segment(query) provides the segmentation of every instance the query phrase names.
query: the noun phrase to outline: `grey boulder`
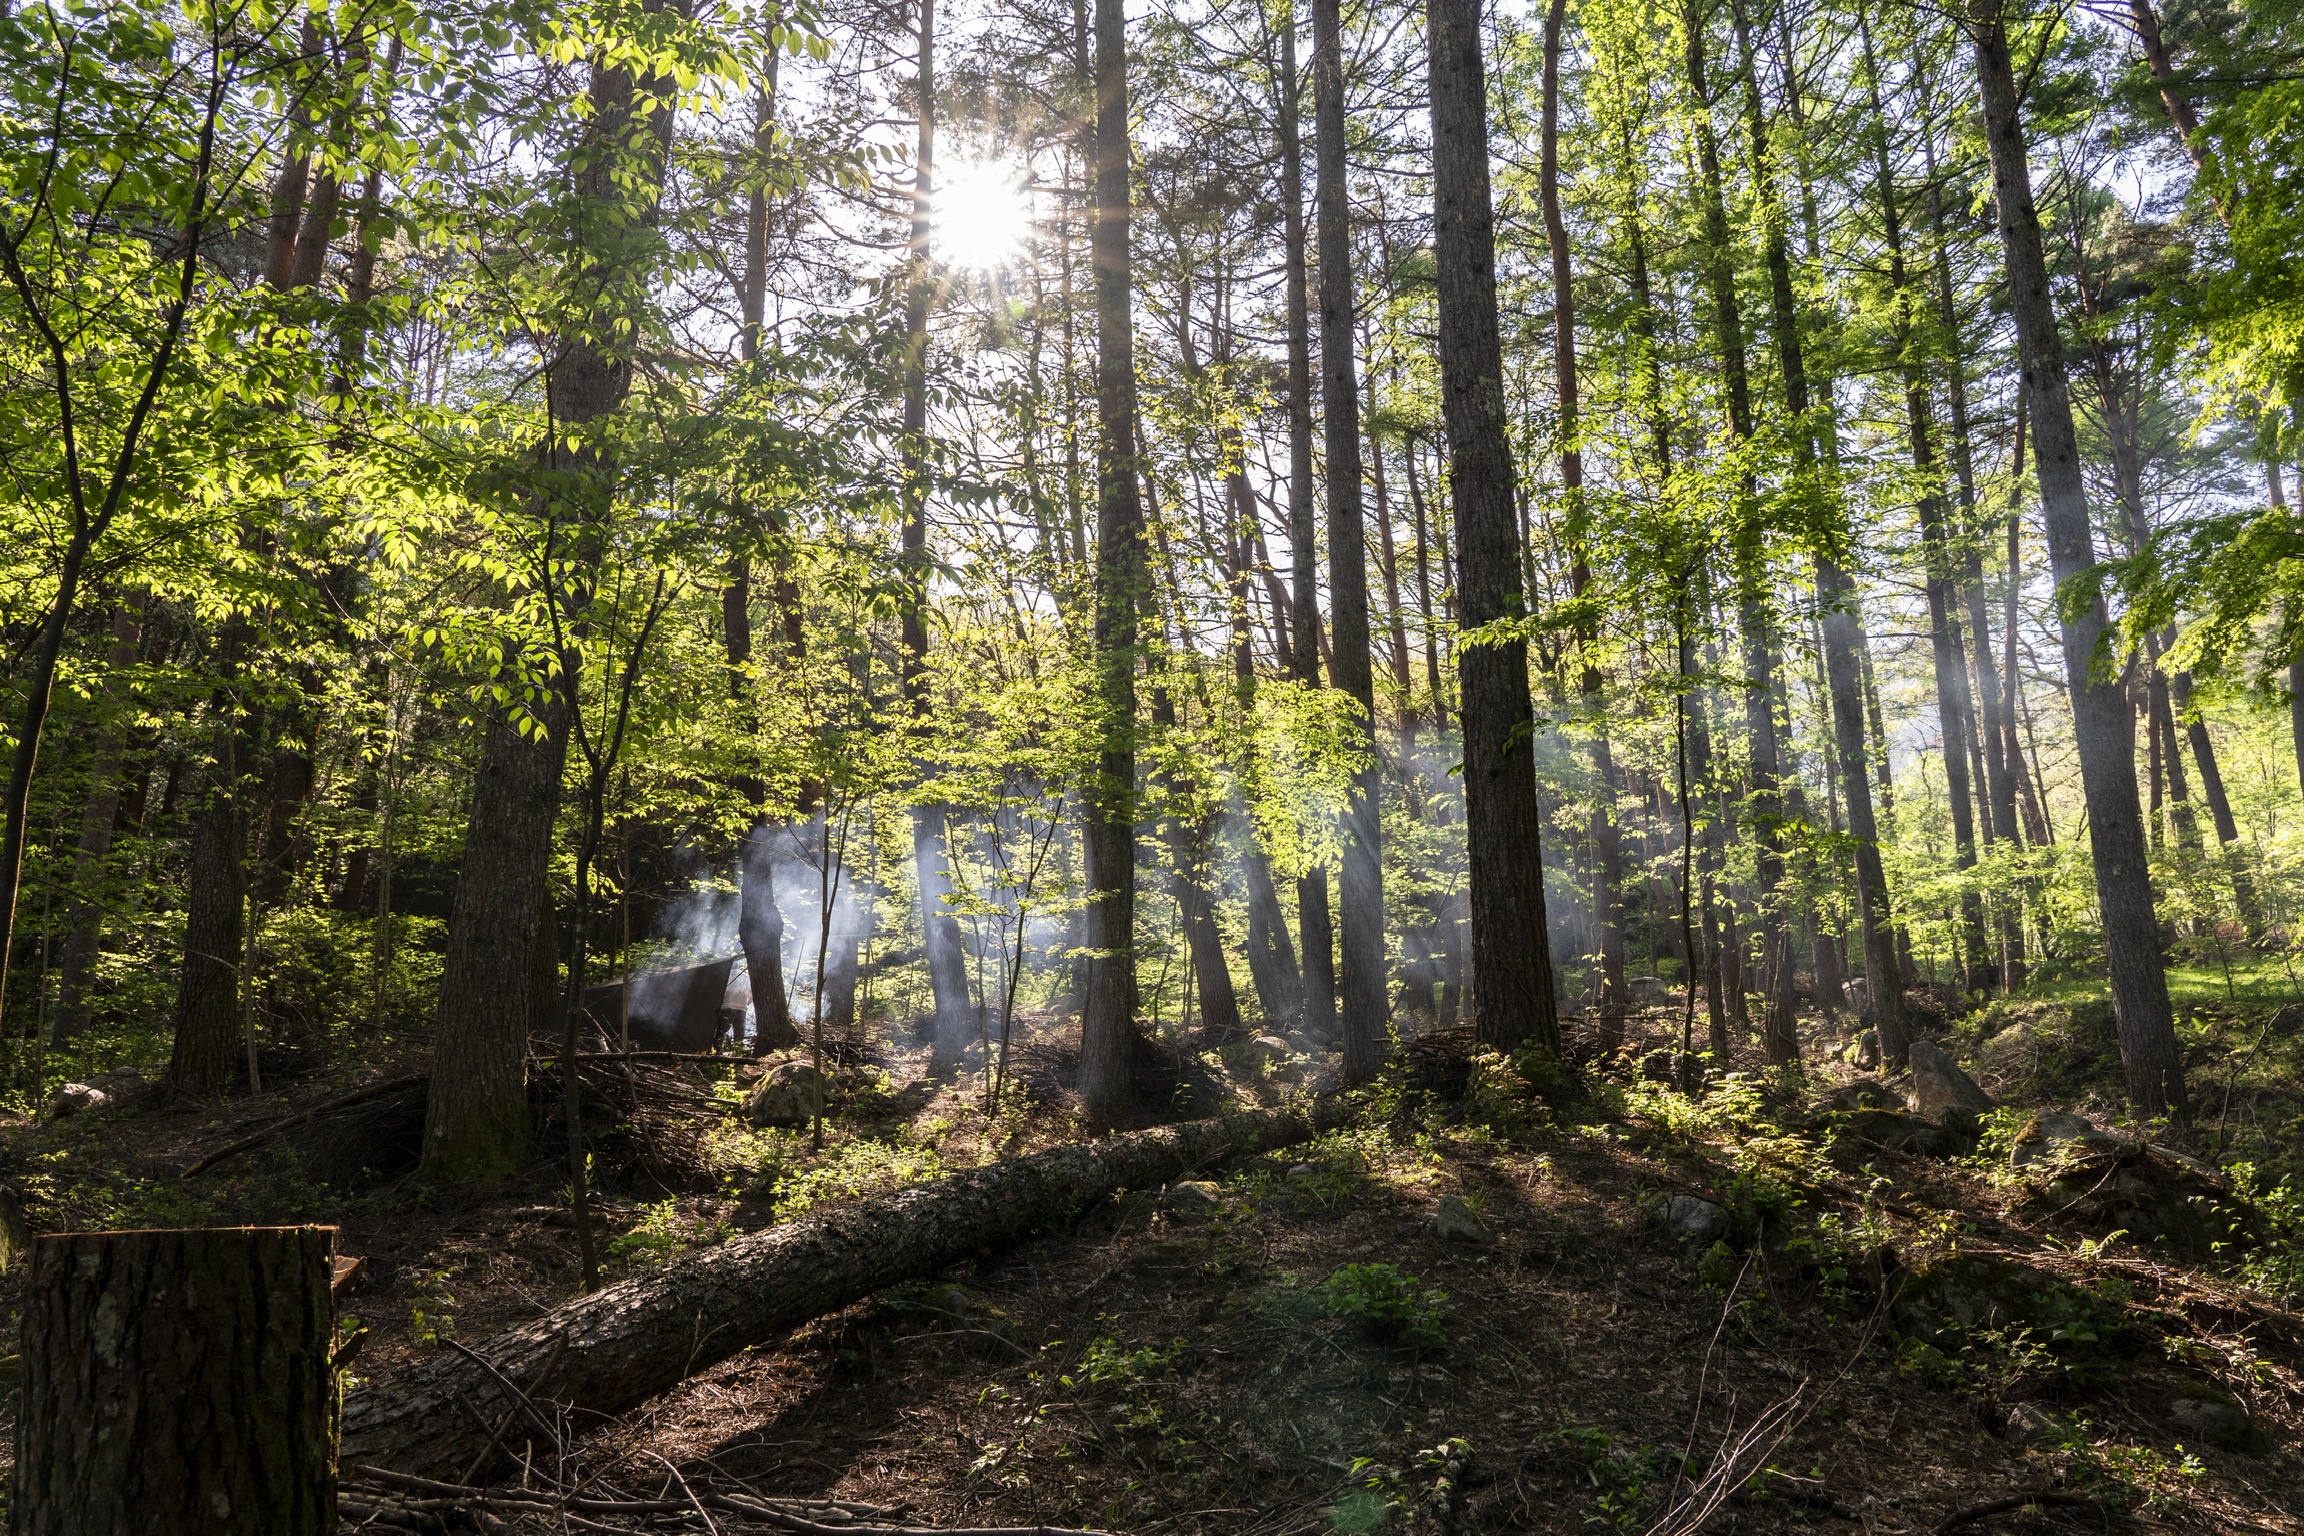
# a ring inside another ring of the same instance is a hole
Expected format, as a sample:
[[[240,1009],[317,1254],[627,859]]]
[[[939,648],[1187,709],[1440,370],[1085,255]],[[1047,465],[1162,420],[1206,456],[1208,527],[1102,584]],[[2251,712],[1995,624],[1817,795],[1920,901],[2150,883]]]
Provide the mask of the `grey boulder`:
[[[1732,1226],[1731,1218],[1721,1206],[1696,1196],[1676,1195],[1666,1202],[1663,1212],[1663,1226],[1677,1244],[1694,1248],[1705,1248],[1727,1236]]]
[[[808,1123],[814,1115],[818,1077],[814,1067],[807,1062],[789,1061],[775,1066],[764,1076],[745,1101],[744,1118],[754,1126],[794,1126]]]
[[[1977,1117],[1995,1108],[1995,1101],[1932,1041],[1915,1040],[1910,1043],[1908,1058],[1911,1071],[1910,1108],[1916,1113],[1939,1121],[1951,1116]]]
[[[1444,1195],[1439,1202],[1432,1224],[1436,1234],[1444,1240],[1475,1245],[1488,1245],[1494,1241],[1493,1236],[1468,1205],[1456,1195]]]

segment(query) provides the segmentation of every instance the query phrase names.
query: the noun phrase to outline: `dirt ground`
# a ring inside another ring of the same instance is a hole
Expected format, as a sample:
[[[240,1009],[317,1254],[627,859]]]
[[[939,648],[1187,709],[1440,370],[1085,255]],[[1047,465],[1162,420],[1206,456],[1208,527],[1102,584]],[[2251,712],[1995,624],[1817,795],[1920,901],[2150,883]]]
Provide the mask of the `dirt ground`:
[[[1483,1119],[1436,1047],[1373,1098],[1353,1129],[1203,1174],[1207,1188],[1127,1191],[1061,1231],[877,1296],[720,1364],[622,1419],[583,1426],[562,1460],[533,1474],[654,1497],[686,1484],[891,1505],[938,1526],[1053,1524],[1142,1535],[1198,1532],[1261,1536],[1387,1528],[1463,1532],[1933,1532],[1975,1506],[2035,1491],[2070,1500],[1971,1520],[1967,1531],[2304,1531],[2304,1319],[2228,1282],[2132,1249],[2093,1250],[2022,1220],[2007,1189],[1974,1167],[1881,1153],[1716,1247],[1674,1242],[1658,1212],[1676,1194],[1737,1208],[1753,1155],[1636,1111],[1619,1092],[1559,1093]],[[573,1294],[578,1274],[558,1169],[486,1190],[427,1190],[407,1172],[410,1096],[370,1111],[354,1147],[384,1166],[335,1183],[313,1177],[317,1149],[342,1163],[344,1130],[282,1137],[190,1182],[175,1176],[195,1158],[345,1086],[341,1077],[216,1110],[172,1107],[127,1085],[113,1108],[61,1121],[0,1126],[0,1180],[20,1192],[34,1228],[330,1219],[371,1276],[347,1308],[371,1329],[354,1373],[374,1381],[454,1339],[471,1346]],[[1953,1250],[2004,1255],[2122,1298],[2128,1325],[2088,1372],[1994,1370],[1917,1356],[1882,1305],[1881,1267]],[[1060,1093],[996,1125],[970,1106],[977,1080],[930,1083],[918,1055],[879,1050],[879,1079],[834,1134],[907,1150],[882,1177],[901,1181],[1070,1133]],[[657,1234],[612,1262],[625,1269],[774,1221],[777,1190],[691,1168],[686,1191],[643,1176],[656,1152],[626,1159],[626,1187],[610,1190],[609,1229]],[[2246,1451],[2193,1443],[2170,1406],[2202,1381],[2244,1403],[2260,1439]],[[1200,1098],[1271,1102],[1304,1085],[1241,1064],[1235,1055]],[[687,1088],[648,1111],[700,1133],[722,1114],[706,1073],[686,1072]],[[1478,1217],[1486,1242],[1444,1238],[1435,1218],[1450,1195]],[[1823,1251],[1811,1239],[1821,1217],[1886,1241]],[[2056,1428],[2027,1447],[2008,1434],[2027,1414]],[[1406,1317],[1362,1316],[1377,1295]]]

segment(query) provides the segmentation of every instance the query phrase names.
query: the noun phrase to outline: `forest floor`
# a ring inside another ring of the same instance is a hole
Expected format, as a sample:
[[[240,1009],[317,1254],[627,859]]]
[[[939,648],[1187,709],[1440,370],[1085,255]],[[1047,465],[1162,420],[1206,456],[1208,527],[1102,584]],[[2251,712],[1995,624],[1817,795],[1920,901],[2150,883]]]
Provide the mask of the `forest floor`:
[[[2304,1266],[2294,1204],[2263,1203],[2253,1245],[2186,1256],[2059,1218],[2008,1153],[2030,1111],[2068,1110],[2117,1123],[2102,1005],[2051,995],[2007,1001],[1931,1031],[2002,1103],[1972,1155],[1929,1159],[1850,1142],[1844,1034],[1812,1020],[1806,1082],[1770,1087],[1753,1072],[1695,1099],[1652,1079],[1642,1055],[1677,1038],[1677,1013],[1640,1016],[1625,1047],[1569,1085],[1530,1084],[1496,1058],[1469,1063],[1461,1034],[1420,1038],[1343,1130],[1217,1170],[1192,1188],[1127,1192],[1062,1230],[879,1295],[702,1372],[634,1413],[589,1429],[562,1470],[649,1496],[676,1483],[863,1500],[942,1526],[1053,1523],[1129,1533],[1733,1531],[2304,1531],[2304,1315],[2290,1309]],[[113,1104],[84,1115],[0,1124],[0,1173],[36,1229],[329,1220],[372,1271],[349,1306],[371,1329],[356,1371],[369,1379],[532,1316],[576,1291],[563,1166],[488,1189],[428,1189],[411,1176],[420,1087],[316,1118],[189,1181],[184,1167],[283,1114],[408,1066],[377,1062],[280,1083],[269,1097],[188,1110],[112,1077]],[[741,1129],[736,1068],[656,1067],[594,1155],[607,1195],[611,1277],[838,1199],[924,1179],[1077,1133],[1060,1090],[1061,1033],[1053,1020],[1022,1055],[1028,1100],[988,1118],[977,1079],[929,1080],[924,1052],[858,1045],[823,1154],[799,1132]],[[2201,999],[2187,1013],[2200,1117],[2168,1139],[2204,1157],[2292,1168],[2304,1104],[2304,1009]],[[1265,1065],[1237,1047],[1183,1062],[1199,1112],[1299,1094],[1312,1063]],[[1437,1220],[1453,1195],[1485,1231],[1452,1241]],[[2061,1501],[1950,1523],[1981,1506],[2036,1491]]]

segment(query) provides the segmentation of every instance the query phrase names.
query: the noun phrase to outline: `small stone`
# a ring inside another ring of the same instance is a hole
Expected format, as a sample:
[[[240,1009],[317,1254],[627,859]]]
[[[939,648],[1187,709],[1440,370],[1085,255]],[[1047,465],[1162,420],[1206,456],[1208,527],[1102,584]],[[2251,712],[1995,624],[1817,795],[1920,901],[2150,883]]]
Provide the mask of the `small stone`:
[[[1437,1235],[1443,1240],[1478,1245],[1493,1244],[1493,1236],[1467,1204],[1456,1195],[1450,1194],[1440,1199],[1432,1224]]]
[[[1223,1207],[1221,1191],[1217,1185],[1208,1181],[1183,1181],[1169,1186],[1162,1204],[1172,1220],[1189,1224],[1205,1220],[1219,1213]]]
[[[2202,1395],[2188,1395],[2175,1398],[2169,1405],[2168,1418],[2175,1431],[2227,1450],[2254,1452],[2262,1448],[2262,1437],[2252,1418],[2240,1404],[2227,1398]]]
[[[1245,1047],[1244,1054],[1250,1063],[1259,1066],[1268,1067],[1285,1063],[1294,1054],[1288,1042],[1277,1036],[1267,1034],[1257,1036],[1250,1040]]]
[[[1309,1179],[1315,1177],[1318,1171],[1312,1164],[1299,1162],[1290,1166],[1286,1171],[1285,1176],[1290,1179]]]
[[[2053,1414],[2036,1403],[2019,1402],[2008,1409],[1999,1437],[2012,1444],[2031,1446],[2055,1434],[2061,1426]]]
[[[807,1062],[787,1061],[771,1069],[746,1100],[744,1112],[747,1121],[756,1126],[794,1126],[809,1123],[814,1115],[817,1077],[814,1067]]]
[[[1691,1195],[1676,1195],[1665,1204],[1663,1215],[1664,1227],[1676,1243],[1689,1247],[1704,1248],[1727,1237],[1732,1225],[1728,1212],[1715,1203]]]
[[[1873,1079],[1861,1078],[1834,1090],[1823,1096],[1822,1105],[1828,1110],[1842,1112],[1896,1108],[1900,1103],[1899,1095]]]
[[[1995,1102],[1940,1047],[1927,1040],[1915,1040],[1910,1044],[1908,1059],[1912,1074],[1910,1106],[1914,1112],[1938,1121],[1954,1115],[1966,1117],[1980,1116],[1995,1107]]]
[[[48,1106],[51,1118],[58,1119],[101,1109],[111,1102],[110,1096],[100,1089],[84,1083],[68,1082],[61,1085],[52,1096]]]

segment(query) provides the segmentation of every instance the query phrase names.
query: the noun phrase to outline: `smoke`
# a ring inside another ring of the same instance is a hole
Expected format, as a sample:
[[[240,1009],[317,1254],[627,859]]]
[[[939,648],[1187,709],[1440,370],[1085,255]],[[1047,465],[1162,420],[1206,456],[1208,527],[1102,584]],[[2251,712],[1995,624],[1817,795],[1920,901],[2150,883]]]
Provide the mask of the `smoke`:
[[[803,855],[822,847],[808,827],[776,829],[766,862],[781,923],[780,967],[793,1019],[804,1024],[812,1020],[819,954],[827,935],[833,946],[833,964],[827,968],[827,993],[842,954],[875,930],[877,906],[868,892],[860,891],[853,862],[837,867],[828,935],[822,905],[824,880],[814,861]],[[633,960],[636,976],[742,954],[742,865],[734,860],[722,871],[707,869],[661,909],[655,922],[655,940]],[[757,1024],[749,968],[740,961],[731,968],[723,1008],[743,1011],[747,1036]],[[646,981],[634,981],[635,998],[649,989]]]

